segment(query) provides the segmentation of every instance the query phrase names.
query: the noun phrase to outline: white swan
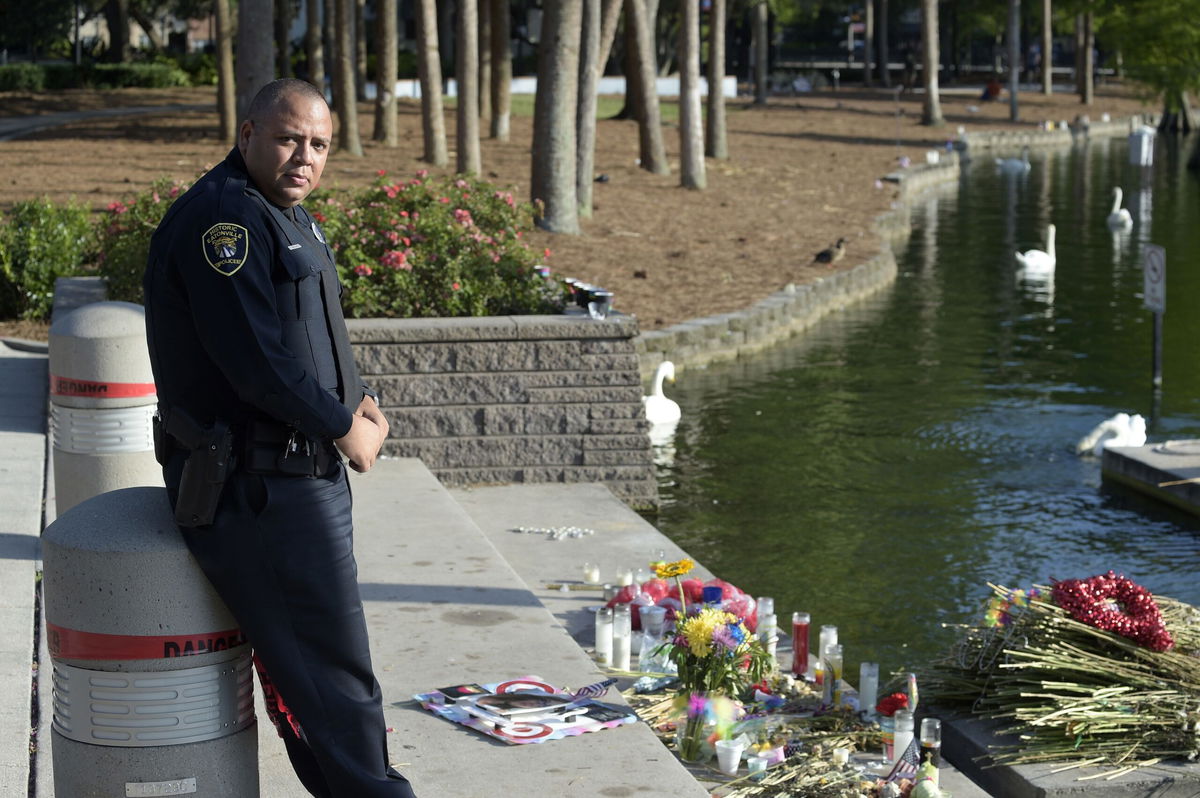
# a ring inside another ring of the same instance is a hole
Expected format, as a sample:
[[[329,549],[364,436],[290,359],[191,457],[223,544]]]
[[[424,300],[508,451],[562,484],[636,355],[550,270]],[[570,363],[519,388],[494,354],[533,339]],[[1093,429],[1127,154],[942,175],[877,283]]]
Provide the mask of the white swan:
[[[1105,448],[1119,446],[1143,446],[1146,441],[1146,420],[1139,414],[1130,415],[1122,411],[1099,424],[1075,445],[1077,454],[1093,454],[1098,457],[1102,455]]]
[[[652,395],[642,397],[646,418],[652,424],[664,424],[676,422],[681,418],[681,411],[678,404],[663,394],[663,386],[664,380],[675,381],[675,369],[673,363],[669,361],[664,361],[657,367],[653,381]]]
[[[1052,273],[1056,268],[1055,239],[1056,227],[1050,223],[1047,228],[1047,251],[1032,249],[1023,253],[1019,251],[1015,253],[1016,259],[1021,266],[1026,275],[1042,275]]]
[[[1029,149],[1027,146],[1022,149],[1022,154],[1021,158],[999,158],[995,159],[996,165],[1001,172],[1013,174],[1019,174],[1028,172],[1031,167],[1028,157]]]
[[[1114,187],[1113,191],[1114,197],[1112,209],[1107,218],[1107,225],[1110,230],[1127,232],[1132,229],[1133,221],[1131,216],[1128,210],[1121,207],[1123,196],[1121,187]]]

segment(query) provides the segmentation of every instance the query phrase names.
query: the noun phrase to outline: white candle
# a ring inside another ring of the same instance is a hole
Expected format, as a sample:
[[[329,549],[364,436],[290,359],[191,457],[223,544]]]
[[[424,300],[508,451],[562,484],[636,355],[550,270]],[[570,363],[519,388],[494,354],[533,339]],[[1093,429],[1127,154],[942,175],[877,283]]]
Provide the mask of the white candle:
[[[633,580],[633,571],[629,568],[624,568],[617,573],[617,584],[620,586],[627,586],[632,584]]]
[[[631,615],[628,605],[621,605],[616,608],[613,619],[612,659],[611,664],[613,668],[629,672],[631,663]]]
[[[775,614],[760,614],[757,629],[757,633],[759,638],[772,659],[776,657],[777,641],[776,631],[777,621]]]
[[[823,625],[820,631],[817,652],[816,679],[817,684],[823,685],[825,680],[824,651],[828,645],[837,644],[838,640],[838,631],[836,625]]]
[[[594,649],[599,665],[611,665],[613,646],[613,639],[614,615],[611,609],[603,607],[596,610],[595,623],[595,636]]]
[[[600,572],[599,565],[594,563],[585,563],[583,566],[583,581],[587,584],[600,584]]]
[[[869,718],[874,717],[876,712],[875,708],[878,701],[878,687],[879,667],[878,663],[870,662],[864,662],[860,663],[859,698],[860,710]]]

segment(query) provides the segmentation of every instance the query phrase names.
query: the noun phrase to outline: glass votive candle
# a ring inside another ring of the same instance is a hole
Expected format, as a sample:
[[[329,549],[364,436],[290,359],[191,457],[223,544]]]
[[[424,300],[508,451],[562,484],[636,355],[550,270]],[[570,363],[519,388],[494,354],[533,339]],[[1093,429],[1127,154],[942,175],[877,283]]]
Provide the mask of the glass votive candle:
[[[757,630],[757,635],[772,659],[776,656],[777,642],[776,630],[777,620],[774,614],[768,615],[760,615]]]
[[[936,769],[941,765],[941,724],[940,719],[928,717],[922,720],[920,730],[921,762],[930,761]]]
[[[648,637],[659,638],[664,634],[665,622],[666,608],[661,606],[643,606],[639,612],[642,630]]]
[[[583,581],[587,584],[600,584],[600,572],[599,565],[595,563],[584,563],[583,568]]]
[[[618,590],[618,586],[612,583],[605,583],[603,586],[603,599],[606,603],[616,596]]]
[[[635,572],[633,578],[633,584],[636,584],[640,586],[650,581],[652,577],[651,573],[647,569],[639,568]]]
[[[817,666],[815,682],[819,685],[823,685],[825,680],[824,660],[823,656],[826,646],[838,643],[838,631],[836,625],[823,625],[820,631],[817,652]]]
[[[764,596],[756,597],[757,616],[756,617],[760,619],[766,616],[775,614],[774,597]]]
[[[617,572],[616,583],[619,586],[627,586],[633,584],[633,570],[630,568],[622,568]]]
[[[595,635],[594,648],[597,660],[602,666],[611,664],[613,640],[614,615],[613,610],[606,607],[596,609],[595,620]]]
[[[792,638],[793,654],[792,671],[793,675],[802,679],[808,671],[810,614],[803,612],[794,612],[792,618]]]
[[[859,700],[860,710],[866,718],[873,718],[876,713],[876,705],[878,701],[879,664],[872,662],[861,662],[860,667],[859,690]]]
[[[828,705],[836,708],[841,705],[842,693],[841,685],[843,674],[843,646],[839,643],[826,646],[823,656],[825,663],[826,682],[824,686]]]
[[[914,740],[914,720],[913,713],[908,710],[897,710],[894,715],[894,740],[892,762],[893,766],[902,757],[909,746]]]
[[[632,641],[631,612],[628,604],[624,604],[616,607],[613,614],[612,651],[611,666],[617,670],[630,671],[630,665]]]

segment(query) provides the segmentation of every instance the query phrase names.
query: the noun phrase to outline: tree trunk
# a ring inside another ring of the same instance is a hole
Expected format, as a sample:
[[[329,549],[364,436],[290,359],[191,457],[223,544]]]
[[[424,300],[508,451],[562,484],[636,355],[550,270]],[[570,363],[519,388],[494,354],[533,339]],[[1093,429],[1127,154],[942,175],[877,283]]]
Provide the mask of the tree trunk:
[[[281,78],[292,77],[291,54],[289,35],[291,24],[291,0],[275,0],[274,7],[274,31],[276,62],[275,70],[276,76]]]
[[[1046,97],[1052,94],[1053,29],[1052,8],[1052,0],[1043,0],[1042,16],[1043,22],[1041,46],[1042,52],[1041,74],[1042,84],[1042,92]]]
[[[457,107],[456,122],[457,172],[464,174],[478,174],[481,170],[481,160],[479,135],[478,70],[478,17],[476,0],[457,0],[458,16],[456,50]]]
[[[354,85],[357,99],[364,102],[368,100],[366,88],[368,80],[367,69],[367,40],[365,18],[365,6],[366,0],[352,0],[353,20]]]
[[[1083,14],[1077,14],[1075,17],[1075,27],[1074,31],[1075,51],[1074,66],[1075,64],[1075,87],[1076,93],[1082,96],[1084,92],[1083,79],[1084,68],[1083,61],[1083,56],[1085,45]]]
[[[332,103],[332,107],[336,107],[337,99],[340,84],[339,69],[339,62],[337,53],[336,21],[338,14],[335,0],[322,0],[323,6],[323,18],[322,33],[326,55],[325,60],[326,67],[330,74],[329,93]]]
[[[863,75],[864,87],[870,88],[872,84],[872,57],[874,46],[874,29],[873,6],[872,0],[865,0],[864,7],[863,63]]]
[[[152,49],[157,52],[162,52],[165,48],[165,44],[162,38],[151,19],[139,8],[135,5],[129,5],[129,13],[143,30],[150,40]]]
[[[238,4],[238,19],[235,50],[237,55],[235,59],[238,119],[246,119],[250,102],[259,90],[274,78],[273,0],[241,0]]]
[[[398,77],[397,0],[376,0],[377,53],[375,120],[373,135],[374,140],[383,142],[386,147],[398,147],[398,124],[395,88]]]
[[[945,124],[940,104],[938,71],[940,62],[938,24],[938,0],[922,0],[921,26],[923,55],[922,59],[925,94],[923,109],[922,124],[930,126],[940,126]]]
[[[660,110],[656,85],[654,65],[654,48],[652,40],[652,29],[644,0],[627,0],[627,22],[631,25],[636,42],[635,60],[638,77],[638,94],[635,106],[639,111],[639,149],[642,168],[655,174],[670,174],[663,141]]]
[[[335,93],[336,109],[338,120],[339,148],[349,155],[362,157],[363,153],[358,125],[356,95],[354,84],[354,53],[352,37],[355,0],[336,0],[336,75],[337,85]]]
[[[723,80],[725,69],[726,0],[711,0],[708,75],[708,85],[705,150],[707,156],[717,159],[729,159],[728,149],[725,100],[723,94]]]
[[[442,81],[441,58],[439,51],[437,10],[435,0],[417,0],[416,4],[418,77],[421,89],[424,160],[439,167],[448,164],[448,155],[442,97]]]
[[[575,116],[577,105],[578,58],[580,42],[581,3],[576,0],[545,0],[538,60],[538,74],[532,155],[531,198],[544,203],[544,211],[537,223],[550,232],[579,234],[575,171],[576,163]]]
[[[232,17],[229,0],[214,0],[213,4],[216,24],[216,54],[218,79],[217,106],[222,140],[231,144],[235,142],[238,134],[238,121],[235,90],[235,77],[234,73]]]
[[[1081,103],[1091,106],[1094,99],[1094,73],[1095,69],[1094,56],[1094,14],[1090,10],[1083,15],[1083,53],[1082,66]]]
[[[596,70],[599,78],[604,75],[614,42],[623,4],[622,0],[601,0],[601,28]]]
[[[105,60],[112,63],[123,63],[128,62],[130,55],[129,28],[129,0],[109,0],[105,5],[105,17],[110,36],[108,49],[105,55]]]
[[[478,33],[478,103],[480,120],[490,120],[492,115],[491,96],[492,83],[491,72],[491,17],[492,5],[490,0],[477,0],[477,8],[479,20]]]
[[[680,129],[681,186],[688,189],[700,190],[706,187],[703,125],[701,115],[700,82],[700,0],[681,0],[682,8],[678,41],[680,72]]]
[[[510,0],[485,0],[491,4],[491,61],[492,67],[490,137],[502,141],[508,141],[510,136],[512,61],[510,49]]]
[[[582,34],[579,55],[578,98],[576,118],[576,197],[579,215],[585,218],[592,217],[592,198],[596,128],[597,91],[598,69],[597,61],[601,35],[601,0],[582,0]]]
[[[642,96],[641,81],[641,74],[639,70],[639,52],[636,33],[637,25],[633,22],[636,12],[632,0],[623,0],[622,4],[625,8],[624,45],[623,73],[625,77],[626,87],[623,107],[613,118],[622,120],[626,119],[641,120],[643,113],[639,105]]]
[[[1018,100],[1021,65],[1020,18],[1020,0],[1009,0],[1008,41],[1010,110],[1010,121],[1019,121],[1019,107]]]
[[[753,6],[752,15],[752,30],[751,37],[754,56],[755,94],[755,104],[763,104],[767,103],[768,89],[768,26],[769,8],[766,0],[761,0]]]
[[[889,20],[888,0],[878,0],[879,12],[877,16],[877,27],[879,71],[880,81],[883,87],[891,88],[889,64],[890,53],[888,36]]]
[[[306,32],[305,39],[308,81],[324,93],[325,87],[325,70],[324,51],[322,37],[322,0],[306,0]]]

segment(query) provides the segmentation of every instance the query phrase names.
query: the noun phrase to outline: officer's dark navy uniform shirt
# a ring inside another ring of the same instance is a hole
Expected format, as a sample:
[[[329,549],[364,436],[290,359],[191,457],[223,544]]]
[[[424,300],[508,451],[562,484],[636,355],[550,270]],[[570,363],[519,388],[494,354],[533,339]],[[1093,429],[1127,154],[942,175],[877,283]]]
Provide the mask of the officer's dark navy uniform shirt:
[[[269,417],[297,428],[312,440],[329,440],[343,437],[352,425],[352,411],[339,400],[337,362],[324,306],[321,271],[334,269],[333,256],[318,225],[302,207],[279,210],[252,185],[241,152],[235,147],[224,161],[201,178],[169,210],[152,239],[144,285],[151,360],[161,402],[186,409],[201,425],[221,420],[236,426],[256,417]],[[361,393],[346,404],[356,408]]]

